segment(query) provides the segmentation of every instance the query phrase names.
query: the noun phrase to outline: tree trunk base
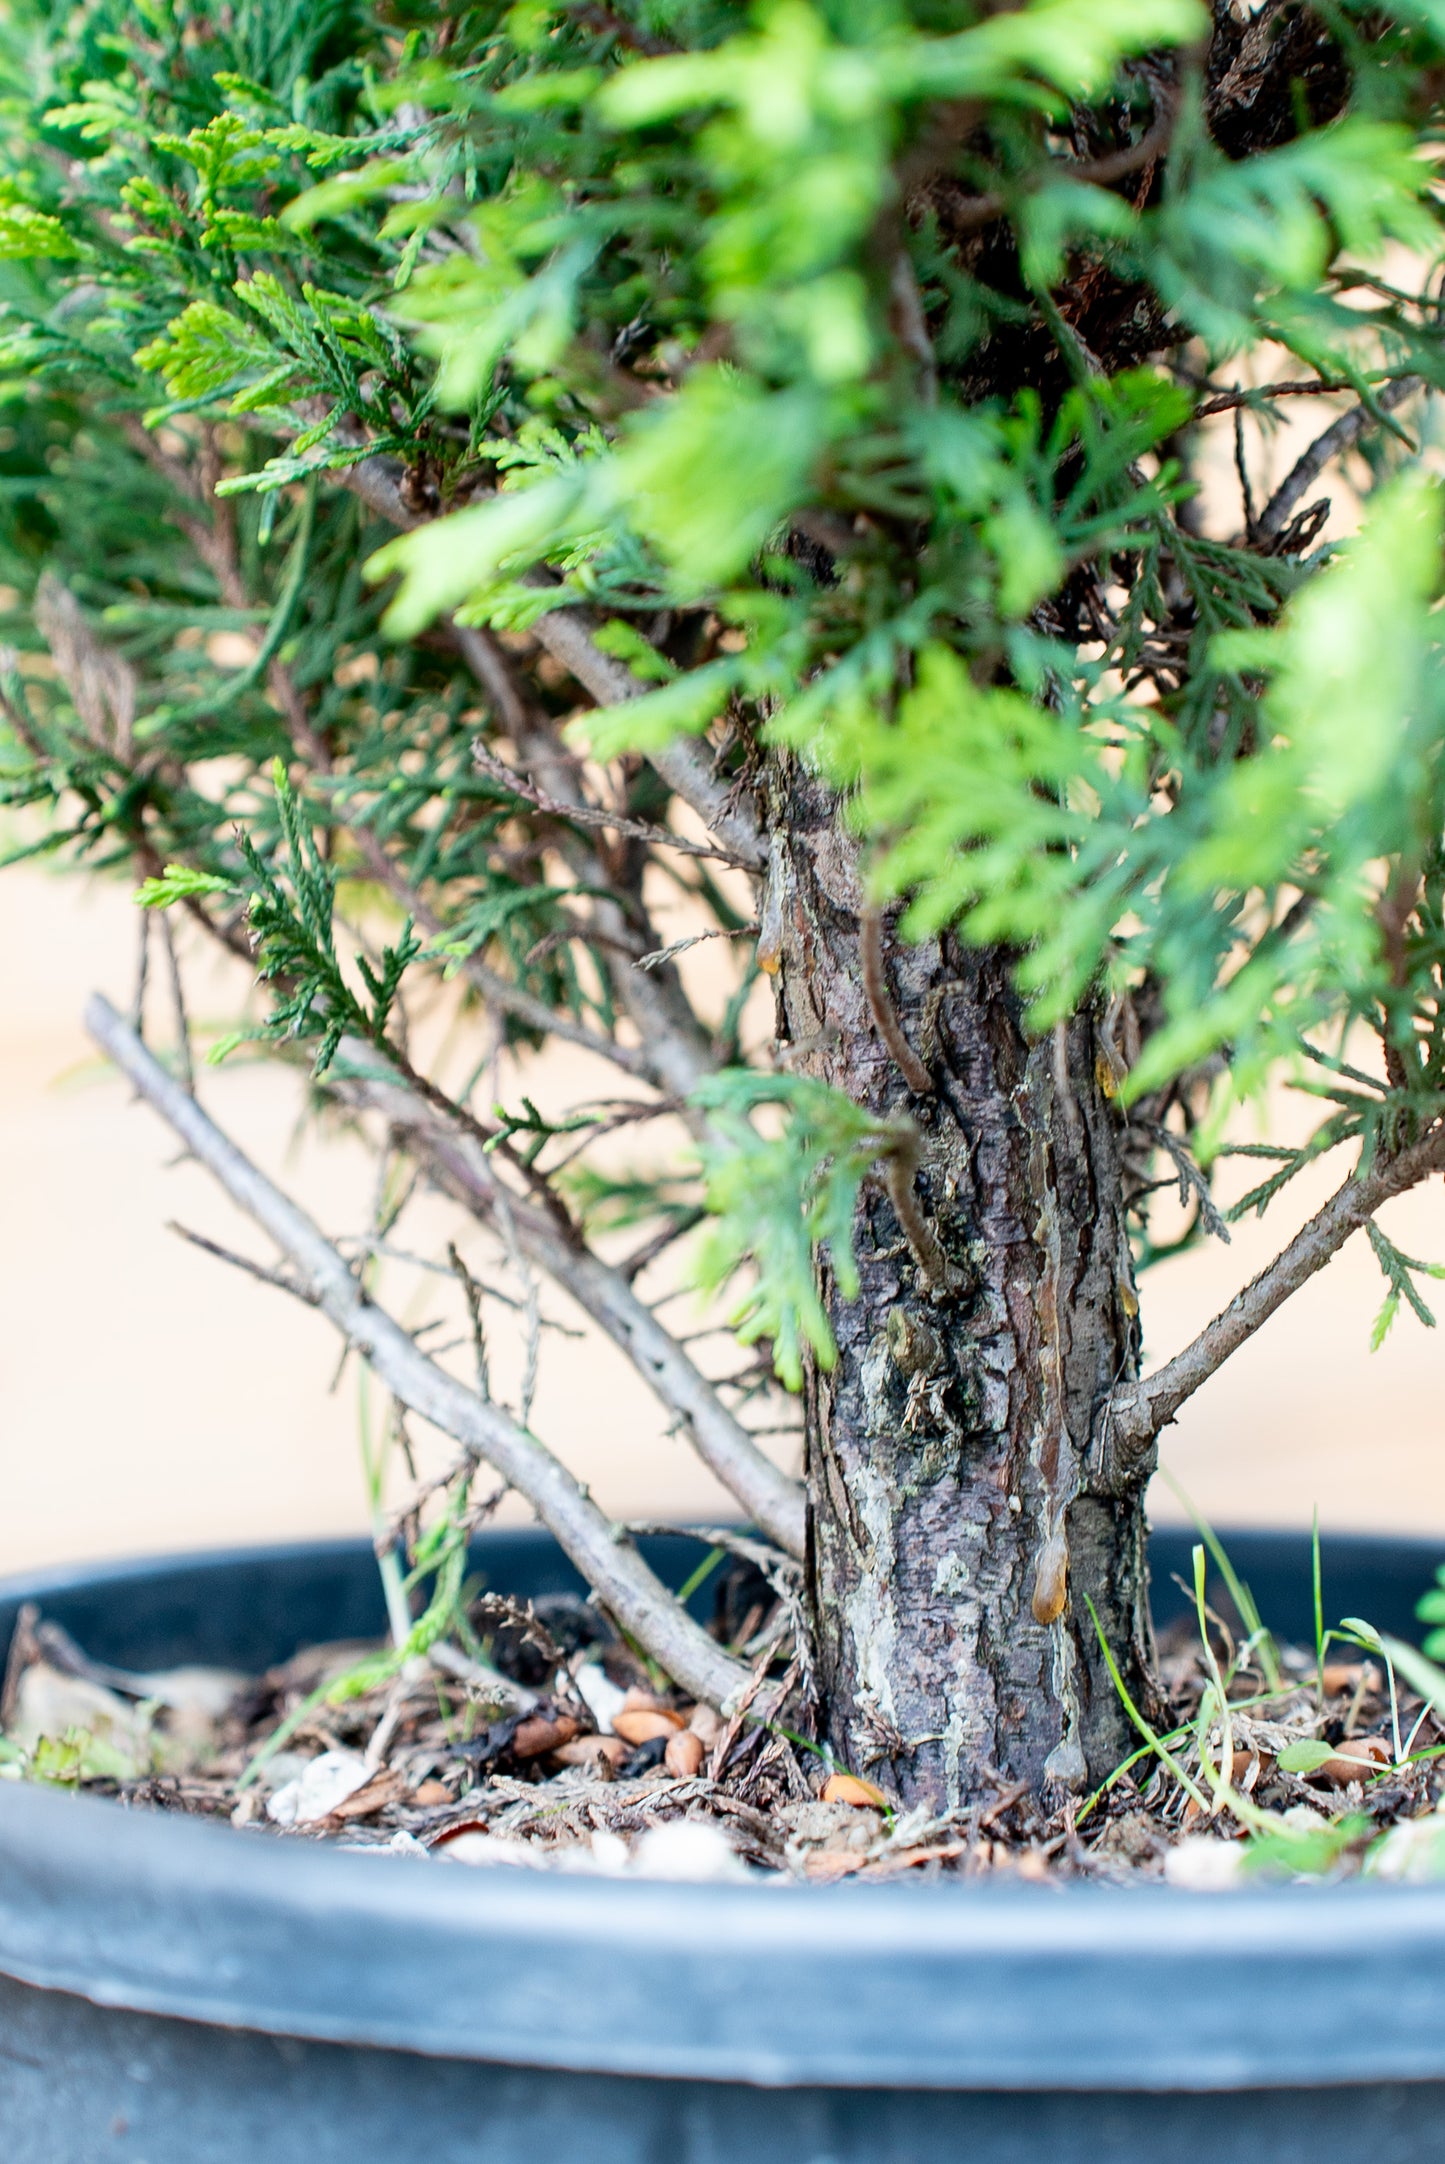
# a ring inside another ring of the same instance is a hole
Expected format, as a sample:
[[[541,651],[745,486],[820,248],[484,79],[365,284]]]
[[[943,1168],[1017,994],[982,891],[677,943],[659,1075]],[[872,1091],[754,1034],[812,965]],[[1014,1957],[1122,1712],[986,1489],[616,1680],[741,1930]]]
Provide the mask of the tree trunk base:
[[[1136,1372],[1137,1328],[1114,1123],[1089,1016],[1040,1039],[1028,1035],[1006,955],[935,940],[912,946],[887,935],[867,952],[857,850],[828,794],[795,773],[778,774],[789,795],[765,902],[780,944],[779,1037],[797,1046],[793,1062],[885,1117],[911,1116],[921,1139],[913,1196],[938,1249],[930,1261],[883,1181],[865,1184],[854,1225],[861,1291],[847,1302],[824,1273],[838,1359],[808,1374],[809,1575],[827,1735],[845,1764],[882,1779],[906,1802],[953,1810],[1008,1783],[1077,1791],[1126,1756],[1132,1732],[1099,1648],[1101,1629],[1130,1691],[1146,1690],[1150,1665],[1141,1485],[1109,1493],[1104,1448],[1111,1393]]]

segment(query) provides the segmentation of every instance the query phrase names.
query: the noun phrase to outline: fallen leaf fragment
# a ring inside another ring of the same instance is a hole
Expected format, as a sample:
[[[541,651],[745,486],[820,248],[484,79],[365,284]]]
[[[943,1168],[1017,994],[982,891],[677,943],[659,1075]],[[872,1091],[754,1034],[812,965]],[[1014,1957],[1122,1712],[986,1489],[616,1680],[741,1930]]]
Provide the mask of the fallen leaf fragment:
[[[148,1719],[131,1702],[102,1685],[64,1673],[39,1660],[22,1673],[8,1730],[9,1739],[36,1758],[37,1768],[46,1778],[73,1779],[101,1776],[128,1780],[150,1770],[152,1753]]]
[[[866,1859],[863,1854],[844,1850],[812,1850],[805,1853],[801,1858],[804,1875],[811,1883],[831,1883],[863,1869]]]
[[[931,1862],[953,1861],[968,1854],[969,1845],[967,1841],[960,1840],[908,1848],[875,1858],[868,1867],[873,1874],[883,1876],[915,1868]],[[1036,1852],[1029,1851],[1030,1858]]]
[[[405,1778],[394,1769],[381,1769],[361,1786],[341,1799],[327,1816],[334,1821],[347,1822],[372,1816],[388,1805],[402,1800],[408,1793]]]
[[[846,1804],[854,1807],[887,1808],[887,1797],[876,1785],[856,1775],[833,1773],[826,1781],[820,1793],[820,1801]]]
[[[688,1722],[688,1728],[691,1733],[700,1737],[707,1748],[711,1749],[721,1735],[725,1724],[720,1714],[711,1706],[701,1703],[693,1707]]]
[[[1380,1680],[1379,1671],[1373,1664],[1361,1662],[1325,1663],[1321,1673],[1322,1688],[1327,1696],[1339,1696],[1355,1690],[1362,1682],[1371,1687],[1377,1686]]]
[[[410,1800],[418,1808],[440,1808],[451,1804],[454,1799],[451,1789],[442,1781],[429,1778],[421,1783],[413,1793]]]

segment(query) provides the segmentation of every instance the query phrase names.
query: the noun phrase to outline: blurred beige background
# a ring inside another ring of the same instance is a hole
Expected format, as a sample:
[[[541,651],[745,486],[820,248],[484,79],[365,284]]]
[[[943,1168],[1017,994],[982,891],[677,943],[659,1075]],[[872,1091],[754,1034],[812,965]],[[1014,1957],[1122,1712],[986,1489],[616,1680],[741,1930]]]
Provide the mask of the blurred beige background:
[[[92,1057],[78,1017],[92,987],[128,1005],[135,975],[136,915],[124,887],[23,867],[0,876],[0,1129],[5,1177],[0,1264],[0,1572],[67,1559],[364,1530],[355,1375],[333,1387],[337,1346],[321,1318],[187,1246],[165,1227],[171,1218],[264,1253],[194,1165],[176,1166],[168,1134]],[[1358,1237],[1190,1406],[1167,1440],[1165,1460],[1216,1523],[1307,1524],[1316,1505],[1324,1525],[1445,1531],[1445,1339],[1403,1314],[1380,1354],[1367,1347],[1383,1287],[1367,1243]],[[715,1489],[618,1356],[591,1338],[548,1338],[535,1424],[619,1515],[708,1515],[721,1506]],[[261,1163],[283,1176],[332,1233],[359,1231],[368,1220],[371,1178],[363,1150],[340,1136],[297,1132],[300,1082],[271,1068],[238,1065],[202,1074],[202,1097]],[[1325,1166],[1267,1224],[1237,1227],[1232,1244],[1163,1265],[1145,1282],[1144,1314],[1151,1360],[1176,1349],[1283,1241],[1344,1168]],[[1445,1184],[1396,1204],[1386,1224],[1408,1253],[1445,1259]],[[1156,1516],[1178,1517],[1178,1504],[1156,1483]],[[207,982],[200,972],[192,1000],[205,1019]],[[493,1310],[499,1362],[509,1357]],[[163,980],[152,989],[164,1025]]]

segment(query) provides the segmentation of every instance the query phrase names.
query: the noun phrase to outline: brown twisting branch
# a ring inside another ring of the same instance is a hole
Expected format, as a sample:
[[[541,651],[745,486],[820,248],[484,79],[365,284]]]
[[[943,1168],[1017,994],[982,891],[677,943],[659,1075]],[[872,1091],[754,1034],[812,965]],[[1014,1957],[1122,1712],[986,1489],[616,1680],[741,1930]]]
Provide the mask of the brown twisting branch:
[[[915,1095],[928,1096],[935,1094],[935,1086],[927,1069],[907,1039],[898,1021],[886,980],[883,947],[883,919],[880,910],[870,907],[864,909],[860,922],[860,944],[864,991],[876,1026],[896,1064]]]
[[[891,1204],[921,1275],[930,1291],[944,1296],[961,1288],[960,1273],[946,1256],[918,1200],[914,1182],[922,1153],[916,1131],[901,1124],[889,1131],[882,1153],[885,1183]]]
[[[1353,388],[1349,382],[1323,379],[1310,379],[1297,381],[1278,381],[1251,388],[1240,388],[1211,396],[1196,407],[1193,418],[1197,421],[1242,408],[1249,408],[1263,400],[1333,394]]]

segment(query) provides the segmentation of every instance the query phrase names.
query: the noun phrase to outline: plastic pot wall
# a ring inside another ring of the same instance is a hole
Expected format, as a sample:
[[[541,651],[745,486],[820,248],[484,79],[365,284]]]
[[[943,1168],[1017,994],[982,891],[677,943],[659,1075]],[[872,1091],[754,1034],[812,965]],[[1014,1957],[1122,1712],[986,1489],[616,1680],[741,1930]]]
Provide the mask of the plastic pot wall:
[[[1445,2099],[1445,1888],[1268,1888],[1208,1899],[1153,1888],[673,1886],[482,1870],[338,1850],[0,1782],[0,2152],[10,2164],[374,2164],[408,2155],[436,2164],[937,2164],[1121,2164],[1124,2158],[1287,2164],[1366,2153],[1380,2164],[1437,2164]],[[264,1666],[311,1640],[379,1631],[382,1615],[369,1548],[351,1543],[142,1564],[0,1585],[0,1649],[22,1598],[35,1598],[98,1658],[135,1667],[195,1660]],[[1440,1551],[1422,1542],[1342,1539],[1325,1547],[1326,1617],[1358,1613],[1404,1634]],[[1313,1635],[1308,1539],[1231,1535],[1231,1556],[1282,1635]],[[552,1543],[535,1534],[491,1534],[475,1556],[494,1587],[530,1595],[577,1584]],[[1178,1610],[1189,1539],[1165,1532],[1154,1543],[1157,1619]],[[677,1582],[697,1551],[683,1539],[656,1542],[651,1559]]]

